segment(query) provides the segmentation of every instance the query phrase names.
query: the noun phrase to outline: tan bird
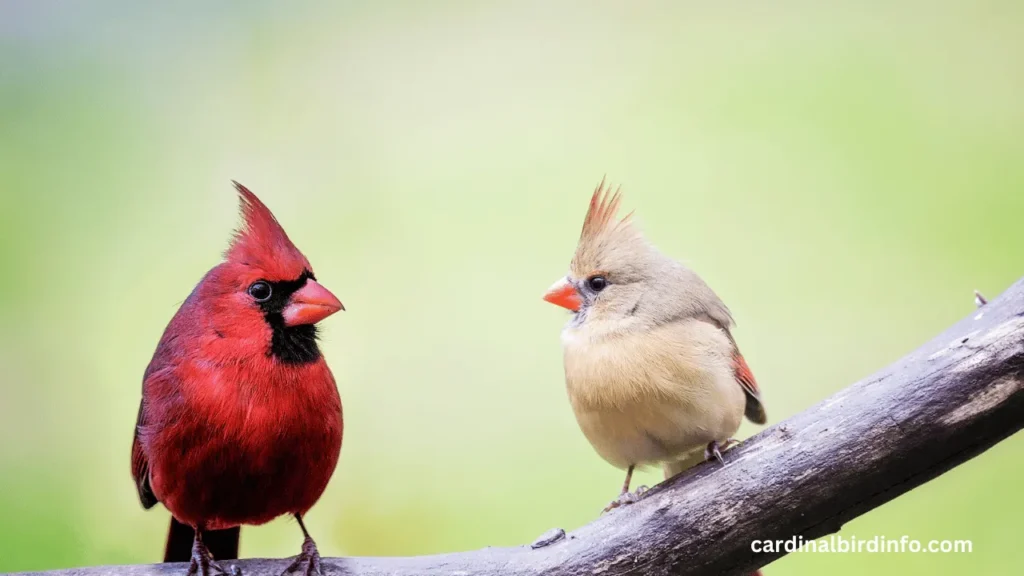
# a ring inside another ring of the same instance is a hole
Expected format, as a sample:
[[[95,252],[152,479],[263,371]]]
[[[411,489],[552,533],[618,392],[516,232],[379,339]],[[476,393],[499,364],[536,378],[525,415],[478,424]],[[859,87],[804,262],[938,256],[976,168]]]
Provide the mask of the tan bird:
[[[744,416],[760,425],[767,421],[756,382],[730,332],[733,322],[729,309],[696,273],[651,246],[629,219],[631,214],[618,221],[615,217],[621,200],[618,190],[612,195],[602,182],[594,191],[568,275],[552,286],[543,298],[575,313],[562,332],[567,392],[582,432],[603,459],[627,473],[620,497],[605,510],[633,502],[641,494],[628,491],[634,467],[661,464],[666,479],[712,456],[722,462],[721,451],[730,446]]]

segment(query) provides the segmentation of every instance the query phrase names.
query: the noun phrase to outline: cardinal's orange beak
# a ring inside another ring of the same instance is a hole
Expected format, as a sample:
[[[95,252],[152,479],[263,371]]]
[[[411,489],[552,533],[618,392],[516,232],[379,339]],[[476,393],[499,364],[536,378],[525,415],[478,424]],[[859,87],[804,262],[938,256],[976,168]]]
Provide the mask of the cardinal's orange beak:
[[[576,289],[568,280],[563,278],[551,286],[543,298],[546,301],[565,308],[571,311],[575,312],[579,311],[582,302]]]
[[[341,302],[328,290],[312,279],[308,279],[303,287],[292,294],[288,304],[281,313],[286,326],[293,326],[316,323],[338,311],[345,309]]]

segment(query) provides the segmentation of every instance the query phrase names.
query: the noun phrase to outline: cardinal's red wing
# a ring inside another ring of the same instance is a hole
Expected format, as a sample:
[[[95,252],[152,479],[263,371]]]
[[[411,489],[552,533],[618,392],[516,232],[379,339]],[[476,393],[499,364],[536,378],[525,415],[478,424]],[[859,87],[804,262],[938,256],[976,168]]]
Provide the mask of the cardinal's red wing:
[[[139,437],[140,429],[145,423],[145,399],[140,404],[139,412],[135,428],[131,460],[132,474],[136,484],[140,501],[145,509],[152,508],[158,501],[152,490],[149,478],[149,462],[143,450]]]
[[[760,398],[759,388],[751,370],[740,352],[738,350],[734,352],[733,361],[735,378],[746,393],[747,397],[746,401],[745,414],[748,419],[757,424],[764,424],[767,420],[766,412]]]

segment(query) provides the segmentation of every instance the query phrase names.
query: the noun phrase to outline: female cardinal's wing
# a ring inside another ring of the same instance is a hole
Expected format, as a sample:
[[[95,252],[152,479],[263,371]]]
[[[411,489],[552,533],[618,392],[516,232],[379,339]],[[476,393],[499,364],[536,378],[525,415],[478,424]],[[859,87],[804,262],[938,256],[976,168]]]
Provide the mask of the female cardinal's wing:
[[[748,419],[757,424],[764,424],[767,420],[766,412],[760,397],[759,389],[755,379],[747,363],[737,348],[733,356],[734,373],[737,381],[744,390],[746,397],[745,415]]]
[[[729,316],[719,319],[709,313],[698,315],[697,318],[714,325],[723,330],[732,343],[733,349],[733,369],[736,381],[743,389],[746,395],[745,415],[748,419],[757,424],[765,424],[767,420],[766,412],[760,397],[759,388],[751,370],[739,350],[729,328],[732,322]]]

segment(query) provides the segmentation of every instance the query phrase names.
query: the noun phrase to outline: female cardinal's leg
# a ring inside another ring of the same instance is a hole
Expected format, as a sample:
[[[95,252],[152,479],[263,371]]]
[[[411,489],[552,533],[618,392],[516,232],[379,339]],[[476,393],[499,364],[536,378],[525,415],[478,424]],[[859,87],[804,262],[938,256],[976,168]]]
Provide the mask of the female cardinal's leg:
[[[713,441],[708,444],[705,450],[705,460],[716,459],[720,464],[725,465],[725,463],[721,452],[724,451],[733,446],[739,444],[739,442],[733,438],[729,438],[720,445],[717,441]]]
[[[631,465],[627,470],[626,477],[620,494],[618,498],[610,503],[602,512],[607,512],[615,508],[629,504],[635,503],[649,489],[645,486],[639,486],[635,493],[630,493],[629,489],[630,487],[631,479],[635,466]]]
[[[621,491],[620,496],[624,494],[628,494],[631,482],[631,478],[634,470],[634,466],[632,465],[628,467],[628,468],[625,480]]]
[[[294,571],[305,563],[304,576],[322,576],[320,556],[315,543],[309,534],[302,519],[301,514],[296,513],[295,516],[304,535],[304,541],[300,553],[289,567],[282,574],[282,576]]]
[[[210,569],[212,568],[218,573],[224,575],[231,574],[234,576],[241,576],[241,571],[238,567],[233,565],[230,572],[226,570],[214,561],[210,552],[202,540],[202,529],[198,526],[195,531],[191,557],[187,576],[210,576]]]

